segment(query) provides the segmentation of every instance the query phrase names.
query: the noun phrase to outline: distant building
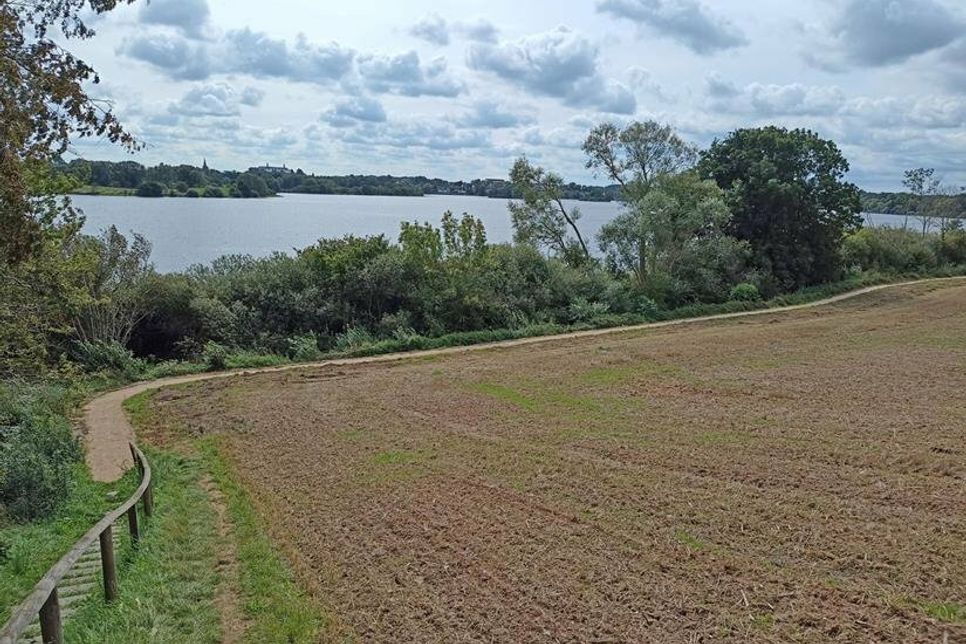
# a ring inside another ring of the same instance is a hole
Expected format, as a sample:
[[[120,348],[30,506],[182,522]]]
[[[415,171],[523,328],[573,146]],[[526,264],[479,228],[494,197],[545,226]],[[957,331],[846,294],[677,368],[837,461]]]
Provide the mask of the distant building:
[[[290,174],[293,174],[293,170],[287,168],[284,164],[281,166],[272,166],[267,163],[263,166],[258,166],[249,168],[248,172],[269,174],[275,176]]]

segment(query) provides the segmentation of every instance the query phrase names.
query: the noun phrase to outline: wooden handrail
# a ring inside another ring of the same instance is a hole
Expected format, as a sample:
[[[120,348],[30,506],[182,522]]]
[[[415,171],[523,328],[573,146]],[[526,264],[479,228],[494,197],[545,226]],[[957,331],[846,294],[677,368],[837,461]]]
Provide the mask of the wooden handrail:
[[[44,576],[35,586],[30,595],[11,612],[11,616],[0,632],[0,644],[15,644],[24,632],[39,615],[44,643],[60,644],[63,640],[61,632],[60,615],[57,588],[65,576],[94,542],[99,540],[101,548],[101,561],[104,574],[105,594],[108,602],[116,597],[117,587],[111,536],[113,524],[127,512],[133,540],[137,542],[140,536],[136,512],[138,501],[143,500],[143,513],[149,517],[153,511],[152,476],[151,467],[143,453],[132,442],[130,446],[134,461],[141,473],[141,482],[134,494],[118,507],[107,514],[84,535]]]

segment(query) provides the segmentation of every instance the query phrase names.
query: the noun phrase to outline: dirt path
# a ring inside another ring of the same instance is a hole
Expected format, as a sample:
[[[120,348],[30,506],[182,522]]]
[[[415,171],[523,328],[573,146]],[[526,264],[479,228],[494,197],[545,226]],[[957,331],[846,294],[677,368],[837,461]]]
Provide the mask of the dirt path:
[[[238,554],[231,520],[228,515],[227,499],[215,482],[207,473],[200,482],[202,486],[208,494],[211,505],[215,512],[217,532],[221,541],[216,569],[220,578],[215,600],[221,620],[223,644],[232,644],[243,641],[246,627],[246,620],[238,592],[240,583]]]
[[[927,282],[966,279],[962,277],[954,277],[911,281],[867,287],[809,303],[751,311],[713,315],[637,325],[584,331],[430,350],[395,353],[369,357],[337,359],[272,367],[187,375],[139,383],[101,395],[88,403],[84,410],[84,423],[86,430],[87,462],[96,481],[111,482],[119,479],[132,464],[128,443],[134,440],[134,432],[122,407],[123,400],[144,391],[172,385],[258,373],[277,372],[287,370],[397,361],[407,359],[525,345],[569,339],[605,335],[664,327],[779,313],[823,306],[885,289],[896,288]]]

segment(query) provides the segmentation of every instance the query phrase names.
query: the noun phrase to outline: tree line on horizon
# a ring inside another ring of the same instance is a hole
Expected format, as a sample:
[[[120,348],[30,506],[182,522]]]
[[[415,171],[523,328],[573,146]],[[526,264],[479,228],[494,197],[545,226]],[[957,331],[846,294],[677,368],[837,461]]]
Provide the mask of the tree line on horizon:
[[[186,164],[146,166],[134,161],[104,161],[74,159],[69,162],[58,160],[54,167],[73,181],[70,188],[71,194],[123,195],[149,197],[242,198],[275,196],[280,193],[385,196],[461,195],[506,199],[520,198],[511,180],[496,178],[451,181],[423,176],[366,175],[310,175],[298,168],[283,175],[266,168],[253,167],[246,171],[218,170]],[[954,217],[966,217],[966,189],[953,190],[943,186],[943,193],[917,193],[907,187],[905,192],[881,192],[859,191],[861,212],[909,216],[946,210]],[[617,182],[602,186],[565,182],[561,188],[564,200],[599,202],[620,201],[621,187]]]
[[[299,169],[281,172],[277,168],[253,167],[245,171],[222,171],[208,168],[206,162],[200,167],[185,164],[146,166],[134,161],[95,161],[75,158],[71,162],[56,161],[55,170],[73,182],[71,193],[78,194],[126,195],[148,197],[264,197],[284,193],[386,196],[460,195],[508,199],[516,197],[511,181],[498,178],[452,181],[422,176],[363,175],[310,175]],[[570,182],[563,186],[564,198],[568,200],[593,201],[613,201],[619,199],[619,186],[589,186]]]

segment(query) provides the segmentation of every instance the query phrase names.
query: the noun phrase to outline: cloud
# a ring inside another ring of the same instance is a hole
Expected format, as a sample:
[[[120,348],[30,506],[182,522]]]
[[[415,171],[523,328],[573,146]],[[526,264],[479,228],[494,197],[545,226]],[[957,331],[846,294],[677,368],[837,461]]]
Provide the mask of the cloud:
[[[258,88],[250,86],[244,88],[240,97],[240,103],[247,106],[256,107],[260,105],[265,96],[265,92]]]
[[[175,80],[199,80],[206,79],[212,74],[212,65],[208,55],[208,48],[206,44],[193,43],[180,36],[156,33],[143,35],[124,41],[118,49],[118,53],[153,65]]]
[[[843,63],[869,67],[877,67],[900,63],[914,56],[945,47],[964,33],[966,25],[961,15],[952,12],[946,6],[935,0],[847,0],[827,28],[832,35],[830,42],[818,41],[813,47],[820,51],[827,49],[831,54],[810,54],[806,57],[818,65],[826,67],[841,67]]]
[[[963,38],[953,45],[945,49],[942,54],[941,59],[940,73],[942,74],[944,83],[956,92],[966,92],[966,38]]]
[[[602,76],[598,64],[598,47],[586,38],[564,27],[559,27],[550,31],[529,36],[513,42],[487,43],[476,43],[469,49],[468,64],[472,69],[489,72],[534,94],[559,98],[569,105],[579,107],[593,107],[602,111],[617,113],[632,113],[636,108],[636,99],[626,87]]]
[[[470,41],[494,43],[498,38],[499,30],[491,23],[483,18],[477,18],[473,20],[449,23],[438,14],[433,13],[426,16],[408,29],[410,35],[437,46],[445,46],[450,44],[452,32],[460,34]]]
[[[151,2],[143,5],[139,13],[141,23],[170,26],[178,29],[187,36],[194,38],[202,38],[207,30],[210,16],[210,11],[207,0],[151,0]]]
[[[163,112],[147,112],[147,122],[152,125],[169,126],[183,124],[190,120],[204,119],[209,127],[222,127],[222,119],[240,116],[242,107],[253,107],[258,105],[264,96],[264,92],[257,88],[249,86],[239,91],[226,82],[197,84],[188,90],[179,100],[169,103]]]
[[[140,139],[146,142],[149,148],[165,149],[169,150],[174,147],[185,147],[212,158],[212,150],[242,151],[243,159],[250,164],[250,155],[257,153],[273,158],[280,156],[288,148],[299,142],[299,137],[288,127],[259,127],[246,124],[235,118],[199,115],[191,117],[166,112],[149,116],[137,133]]]
[[[848,101],[842,113],[857,119],[867,127],[889,129],[899,127],[909,127],[927,129],[953,129],[966,127],[966,98],[958,96],[890,97],[875,98],[863,97]]]
[[[432,14],[425,17],[415,24],[409,30],[410,34],[427,42],[439,46],[445,46],[449,44],[450,40],[450,36],[448,24],[442,17],[437,14]]]
[[[740,95],[741,91],[734,83],[723,78],[716,72],[712,72],[705,78],[706,88],[706,94],[712,98],[721,99],[733,98]]]
[[[194,42],[181,36],[161,33],[148,33],[125,40],[118,49],[118,53],[151,64],[174,80],[204,80],[215,74],[244,74],[261,78],[274,78],[321,84],[328,84],[341,79],[351,71],[355,52],[336,43],[313,44],[300,35],[293,44],[246,28],[227,32],[210,41]]]
[[[412,51],[394,56],[367,55],[358,57],[358,72],[365,87],[371,91],[379,93],[388,93],[414,97],[423,96],[436,96],[453,97],[459,95],[464,89],[463,84],[450,76],[444,59],[438,58],[423,66],[417,52]]]
[[[836,113],[844,105],[845,97],[841,89],[833,86],[810,86],[797,83],[784,85],[752,83],[745,88],[752,107],[757,114],[763,116],[802,115],[827,115]]]
[[[340,79],[351,70],[355,52],[336,43],[318,44],[310,43],[303,35],[299,35],[291,47],[284,39],[275,39],[262,32],[255,32],[246,28],[227,32],[223,43],[227,50],[224,65],[228,72],[245,73],[258,77],[273,77],[313,83],[325,83]]]
[[[335,127],[349,127],[364,123],[381,123],[387,120],[386,113],[381,103],[377,99],[366,97],[350,97],[339,101],[329,110],[322,115],[322,120]]]
[[[469,22],[457,23],[456,28],[470,40],[475,42],[490,43],[497,43],[500,31],[491,23],[483,18],[479,18]]]
[[[785,85],[752,83],[740,88],[712,73],[706,79],[706,93],[711,99],[711,107],[717,110],[746,114],[761,118],[784,116],[828,116],[836,114],[847,103],[844,93],[840,88],[833,86],[814,86],[795,83]]]
[[[341,129],[336,131],[336,137],[345,143],[369,148],[375,146],[404,149],[419,148],[441,151],[492,147],[489,135],[484,131],[465,129],[458,129],[447,123],[436,120],[418,120],[378,123],[366,127]]]
[[[630,82],[633,89],[646,93],[663,100],[668,100],[668,97],[663,88],[654,78],[652,73],[647,69],[637,66],[632,66],[628,71]]]
[[[597,11],[631,21],[640,26],[648,28],[676,41],[699,54],[706,55],[746,45],[748,41],[741,31],[724,18],[712,14],[700,3],[695,0],[598,0]]]
[[[180,100],[169,107],[169,112],[187,116],[237,116],[240,112],[240,97],[232,87],[224,83],[216,83],[197,86],[189,90]]]
[[[530,113],[522,113],[510,109],[506,106],[494,101],[484,100],[475,103],[471,111],[453,120],[459,127],[496,129],[511,128],[534,123],[537,119]]]

